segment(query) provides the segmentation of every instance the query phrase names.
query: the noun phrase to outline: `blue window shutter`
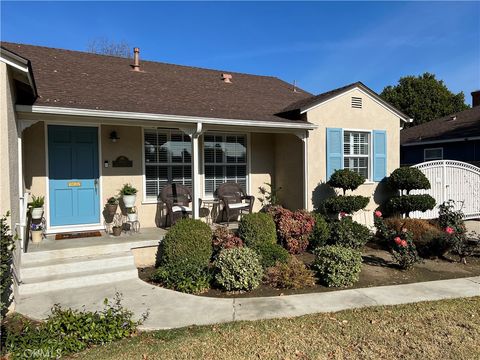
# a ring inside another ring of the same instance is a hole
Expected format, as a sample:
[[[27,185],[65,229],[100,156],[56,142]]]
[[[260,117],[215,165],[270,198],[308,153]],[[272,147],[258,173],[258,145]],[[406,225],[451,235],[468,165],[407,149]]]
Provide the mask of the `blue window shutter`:
[[[327,128],[326,140],[327,156],[327,182],[334,171],[343,168],[343,130],[340,128]]]
[[[373,133],[373,181],[382,181],[386,177],[387,161],[387,151],[386,130],[374,130]]]

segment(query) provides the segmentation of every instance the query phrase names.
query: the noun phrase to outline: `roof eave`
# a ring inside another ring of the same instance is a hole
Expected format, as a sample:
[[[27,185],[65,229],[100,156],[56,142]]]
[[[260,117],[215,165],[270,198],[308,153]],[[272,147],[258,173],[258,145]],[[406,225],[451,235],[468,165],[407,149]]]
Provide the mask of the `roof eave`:
[[[298,130],[312,130],[317,128],[317,125],[306,122],[282,122],[241,119],[234,119],[214,118],[195,116],[174,115],[146,113],[87,109],[62,107],[35,105],[16,105],[17,112],[22,113],[54,115],[78,116],[92,118],[125,119],[132,120],[157,121],[164,121],[186,123],[199,123],[215,125],[241,126],[271,128],[276,128]]]
[[[32,90],[34,98],[37,98],[38,95],[35,81],[31,64],[30,60],[27,59],[1,46],[0,49],[0,61],[1,61],[10,66],[14,69],[23,73],[27,76],[28,82]]]

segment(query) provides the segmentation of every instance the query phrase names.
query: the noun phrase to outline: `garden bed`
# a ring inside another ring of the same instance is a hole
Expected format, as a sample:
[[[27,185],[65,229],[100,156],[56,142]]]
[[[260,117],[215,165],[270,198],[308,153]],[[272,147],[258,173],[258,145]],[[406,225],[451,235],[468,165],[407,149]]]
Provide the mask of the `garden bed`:
[[[367,287],[402,284],[449,279],[476,276],[480,276],[480,257],[468,257],[466,266],[459,262],[458,256],[453,255],[449,255],[444,259],[424,259],[412,269],[408,271],[401,271],[391,260],[391,256],[389,252],[378,248],[373,244],[368,244],[364,249],[362,253],[363,259],[362,269],[359,280],[354,286],[347,288],[363,288]],[[257,288],[248,292],[227,292],[216,289],[211,289],[206,292],[199,294],[200,296],[226,298],[257,297],[278,296],[309,293],[333,291],[345,289],[345,288],[330,288],[317,284],[314,286],[301,289],[276,289],[263,284]],[[150,281],[151,274],[155,271],[155,267],[139,268],[139,277],[143,280],[152,284],[160,286]],[[310,252],[295,256],[309,266],[315,257]]]

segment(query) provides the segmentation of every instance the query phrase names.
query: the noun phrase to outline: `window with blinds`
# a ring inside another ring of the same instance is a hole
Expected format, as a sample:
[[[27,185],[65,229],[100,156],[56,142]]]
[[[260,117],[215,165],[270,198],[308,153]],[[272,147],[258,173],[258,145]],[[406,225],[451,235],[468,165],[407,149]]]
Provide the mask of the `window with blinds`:
[[[246,135],[206,133],[204,136],[204,163],[205,185],[205,196],[209,197],[213,197],[215,191],[220,184],[227,182],[234,182],[239,184],[247,192],[247,150]]]
[[[165,185],[169,183],[176,183],[191,187],[192,183],[192,176],[191,153],[192,149],[190,137],[178,131],[172,130],[149,130],[144,130],[145,178],[146,200],[156,200],[160,192]]]
[[[370,137],[368,132],[360,132],[344,131],[344,140],[343,144],[344,158],[344,168],[349,169],[358,173],[365,177],[367,179],[369,178],[370,150]]]

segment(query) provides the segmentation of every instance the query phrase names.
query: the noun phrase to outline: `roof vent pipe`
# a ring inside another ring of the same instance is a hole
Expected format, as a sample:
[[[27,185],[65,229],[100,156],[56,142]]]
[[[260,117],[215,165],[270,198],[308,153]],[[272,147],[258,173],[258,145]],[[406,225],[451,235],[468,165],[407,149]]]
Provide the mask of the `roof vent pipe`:
[[[222,76],[222,80],[226,83],[232,83],[231,78],[232,80],[232,75],[227,73],[223,73]]]
[[[134,50],[134,61],[133,65],[131,65],[133,69],[133,71],[140,71],[140,66],[139,53],[140,51],[138,47],[135,47]]]

